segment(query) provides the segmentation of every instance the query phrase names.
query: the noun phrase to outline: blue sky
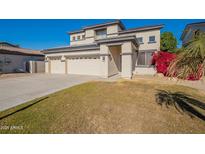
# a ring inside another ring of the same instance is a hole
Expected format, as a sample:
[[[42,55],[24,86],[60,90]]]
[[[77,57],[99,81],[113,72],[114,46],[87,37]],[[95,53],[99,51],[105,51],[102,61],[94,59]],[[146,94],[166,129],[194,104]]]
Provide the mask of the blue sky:
[[[15,44],[19,44],[21,47],[35,49],[43,49],[61,46],[69,45],[69,37],[66,32],[74,30],[78,30],[85,26],[102,23],[113,20],[108,19],[63,19],[65,20],[59,19],[48,19],[50,20],[44,19],[14,19],[16,20],[10,19],[6,20],[0,19],[0,41],[6,41]],[[186,24],[194,22],[198,22],[205,21],[205,19],[121,19],[127,29],[142,26],[158,24],[165,24],[165,26],[162,30],[162,32],[166,31],[170,31],[174,33],[174,34],[178,40],[178,45],[180,48],[181,42],[179,39]]]

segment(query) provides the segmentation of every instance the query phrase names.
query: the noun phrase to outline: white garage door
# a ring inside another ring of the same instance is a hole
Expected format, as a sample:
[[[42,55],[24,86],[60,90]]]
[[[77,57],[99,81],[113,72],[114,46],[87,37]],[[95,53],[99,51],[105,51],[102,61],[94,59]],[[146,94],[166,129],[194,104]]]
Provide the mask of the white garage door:
[[[56,74],[65,74],[65,62],[58,59],[59,60],[51,60],[50,63],[50,69],[51,73]]]
[[[69,58],[67,61],[67,70],[68,74],[73,74],[90,75],[100,75],[100,58],[98,57],[79,57],[75,58]]]

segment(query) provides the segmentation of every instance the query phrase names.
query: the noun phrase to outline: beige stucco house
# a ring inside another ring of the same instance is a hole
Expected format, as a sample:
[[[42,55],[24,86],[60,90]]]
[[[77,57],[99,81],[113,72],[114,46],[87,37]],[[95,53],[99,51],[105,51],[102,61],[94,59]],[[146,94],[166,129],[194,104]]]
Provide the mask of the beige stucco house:
[[[120,20],[116,20],[116,21],[85,27],[81,30],[69,32],[70,38],[70,46],[62,47],[58,48],[54,48],[43,50],[46,57],[46,72],[49,73],[70,74],[93,75],[100,76],[106,78],[118,74],[125,78],[131,78],[133,74],[154,74],[155,72],[154,68],[151,64],[151,57],[152,53],[160,49],[160,29],[163,28],[163,25],[158,25],[148,26],[130,29],[126,29],[122,22]]]
[[[44,61],[44,56],[41,52],[37,50],[32,50],[19,47],[21,46],[11,44],[7,42],[0,42],[0,73],[11,73],[21,71],[25,72],[29,72],[29,61]]]

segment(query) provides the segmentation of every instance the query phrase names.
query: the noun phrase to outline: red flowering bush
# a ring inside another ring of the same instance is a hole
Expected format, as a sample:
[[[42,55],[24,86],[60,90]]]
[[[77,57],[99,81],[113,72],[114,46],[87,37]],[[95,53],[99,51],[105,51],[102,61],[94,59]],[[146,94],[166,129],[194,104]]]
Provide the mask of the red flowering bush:
[[[168,67],[171,61],[176,58],[176,54],[162,51],[157,51],[159,52],[154,53],[152,59],[152,64],[155,65],[157,72],[158,73],[162,73],[166,76],[167,75]]]
[[[157,72],[158,73],[163,73],[165,77],[166,76],[168,75],[168,68],[172,60],[174,60],[176,58],[176,54],[175,53],[171,53],[162,51],[157,51],[159,52],[154,53],[152,59],[152,64],[155,65]],[[187,78],[187,80],[199,80],[202,76],[202,72],[199,66],[199,70],[197,74],[196,75],[192,74],[190,74]]]

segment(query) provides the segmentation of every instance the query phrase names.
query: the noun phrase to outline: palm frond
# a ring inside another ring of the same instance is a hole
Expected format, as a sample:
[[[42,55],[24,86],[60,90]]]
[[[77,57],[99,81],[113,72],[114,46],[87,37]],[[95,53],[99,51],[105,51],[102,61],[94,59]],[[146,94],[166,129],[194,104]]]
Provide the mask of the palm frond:
[[[199,70],[204,76],[205,64],[205,33],[200,33],[199,35],[192,40],[183,48],[177,53],[177,55],[176,59],[172,61],[168,69],[168,75],[173,77],[173,76],[185,79],[186,78],[191,75],[195,76],[199,75]]]

